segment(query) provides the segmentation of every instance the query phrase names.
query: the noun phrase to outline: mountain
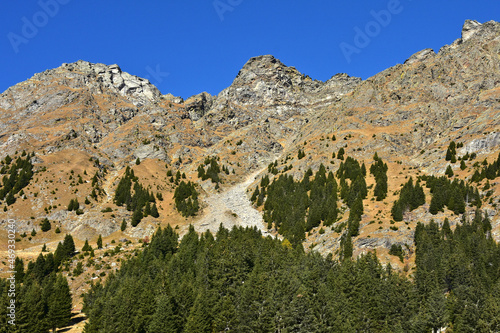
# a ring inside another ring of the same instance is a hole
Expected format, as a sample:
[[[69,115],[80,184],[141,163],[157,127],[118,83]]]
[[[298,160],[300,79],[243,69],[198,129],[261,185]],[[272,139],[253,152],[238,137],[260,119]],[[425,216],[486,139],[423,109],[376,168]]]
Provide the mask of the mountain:
[[[381,201],[373,200],[374,176],[367,173],[368,196],[364,199],[359,234],[353,237],[354,255],[374,249],[383,261],[399,265],[388,253],[393,244],[408,245],[406,264],[412,265],[413,235],[417,222],[442,221],[448,218],[452,227],[462,222],[463,216],[446,210],[430,214],[431,192],[425,187],[426,203],[415,210],[405,212],[403,223],[393,221],[391,210],[404,182],[424,176],[443,176],[449,164],[456,179],[470,180],[474,172],[497,158],[500,142],[500,22],[465,21],[461,38],[435,52],[428,48],[410,56],[407,60],[365,80],[338,73],[325,82],[314,80],[268,54],[251,58],[241,69],[230,86],[215,96],[204,92],[184,100],[171,94],[163,95],[148,80],[123,72],[118,65],[96,64],[80,61],[42,72],[0,94],[0,157],[4,166],[6,157],[19,158],[23,150],[34,155],[31,159],[36,173],[12,205],[2,200],[1,225],[5,227],[8,218],[16,218],[19,234],[37,231],[37,236],[20,238],[19,249],[36,252],[45,242],[52,251],[67,232],[76,237],[77,245],[102,235],[107,240],[129,238],[141,239],[152,234],[158,225],[173,224],[184,234],[192,223],[198,231],[216,230],[220,222],[226,225],[253,225],[274,236],[283,237],[271,222],[269,231],[262,219],[264,207],[253,204],[248,199],[266,174],[273,181],[281,174],[291,175],[299,182],[310,167],[314,174],[324,165],[327,171],[337,172],[342,161],[331,156],[342,150],[370,169],[375,152],[388,167],[388,195]],[[133,212],[115,203],[116,189],[127,167],[133,169],[144,188],[164,200],[156,200],[160,218],[146,217],[135,227],[130,227]],[[307,231],[303,246],[323,253],[338,255],[342,236],[352,208],[339,199],[339,216],[332,226],[318,225]],[[491,221],[493,238],[500,240],[499,181],[495,179],[475,182],[483,198],[482,209]],[[195,216],[185,217],[175,208],[175,191],[184,179],[195,183],[199,195],[200,210]],[[217,157],[222,181],[214,182],[197,176],[207,157]],[[458,143],[456,157],[475,155],[475,159],[464,159],[465,169],[445,159],[451,141]],[[78,199],[82,213],[67,210],[72,199]],[[42,233],[40,223],[45,217],[53,225],[52,230]],[[468,206],[464,215],[472,217],[476,207]],[[130,225],[123,231],[119,230],[124,219]],[[173,180],[177,172],[181,175],[179,180]]]

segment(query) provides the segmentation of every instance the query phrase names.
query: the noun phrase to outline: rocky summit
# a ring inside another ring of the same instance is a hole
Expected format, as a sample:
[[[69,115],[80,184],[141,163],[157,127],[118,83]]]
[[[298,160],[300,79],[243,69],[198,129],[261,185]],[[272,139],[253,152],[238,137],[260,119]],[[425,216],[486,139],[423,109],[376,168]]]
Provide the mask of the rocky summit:
[[[0,94],[0,155],[4,183],[13,162],[28,155],[33,166],[33,175],[26,186],[1,200],[0,227],[7,228],[7,219],[16,219],[19,235],[19,248],[28,256],[45,244],[53,251],[65,234],[72,234],[78,242],[95,239],[100,235],[110,242],[115,239],[143,239],[150,236],[158,226],[173,225],[183,236],[191,224],[200,232],[238,225],[256,227],[265,234],[288,240],[286,233],[272,218],[267,181],[271,183],[286,175],[298,182],[322,169],[331,172],[339,186],[336,219],[327,223],[324,217],[318,225],[306,227],[302,244],[305,249],[335,256],[341,254],[341,239],[346,233],[353,207],[347,199],[339,198],[343,181],[352,184],[354,179],[341,180],[340,171],[351,157],[365,168],[367,193],[362,199],[363,211],[359,218],[359,232],[352,235],[353,255],[375,250],[381,260],[402,268],[413,264],[413,235],[418,222],[429,223],[432,219],[440,224],[447,218],[452,228],[473,216],[477,207],[468,204],[463,212],[446,209],[431,211],[432,191],[427,177],[434,176],[474,185],[482,201],[480,209],[491,221],[493,238],[500,241],[500,183],[497,177],[473,177],[498,159],[500,139],[500,23],[466,21],[460,38],[437,51],[426,49],[410,56],[407,60],[365,80],[338,73],[325,82],[315,80],[269,55],[252,57],[241,69],[230,86],[214,96],[204,92],[184,100],[170,94],[164,95],[147,80],[122,71],[118,65],[96,64],[80,61],[42,72]],[[133,227],[134,211],[117,200],[118,188],[128,169],[133,170],[136,181],[157,200],[153,203],[159,214],[147,214]],[[395,221],[393,208],[409,178],[424,185],[425,202],[416,209],[404,209],[402,221]],[[182,182],[192,184],[198,194],[195,212],[184,214],[175,193]],[[374,154],[387,166],[387,195],[380,201],[373,196],[379,178],[368,171],[376,162]],[[404,263],[394,259],[388,252],[395,243],[407,247]],[[52,227],[49,231],[41,231],[41,222],[48,219]],[[77,199],[78,209],[68,209],[69,202]],[[262,198],[260,203],[252,195],[257,189]],[[451,144],[455,153],[451,159],[447,155]],[[311,212],[310,208],[305,213],[304,224]]]

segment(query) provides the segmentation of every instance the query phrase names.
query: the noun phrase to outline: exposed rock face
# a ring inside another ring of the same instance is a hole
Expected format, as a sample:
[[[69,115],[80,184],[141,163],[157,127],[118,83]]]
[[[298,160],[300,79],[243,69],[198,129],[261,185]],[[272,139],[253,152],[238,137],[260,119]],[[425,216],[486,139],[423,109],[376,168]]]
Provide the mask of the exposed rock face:
[[[496,151],[500,145],[500,133],[492,133],[482,138],[474,139],[468,143],[463,148],[459,150],[461,154],[471,153],[484,152]]]
[[[434,51],[434,50],[428,48],[418,52],[413,55],[404,62],[404,64],[410,65],[414,63],[423,61],[436,55]]]
[[[203,117],[209,110],[213,104],[214,98],[209,94],[205,92],[191,97],[185,101],[186,111],[190,119],[196,121]]]
[[[91,87],[91,92],[97,94],[102,93],[103,89],[109,89],[129,98],[134,104],[139,106],[153,102],[157,102],[161,95],[158,89],[147,80],[122,71],[120,67],[115,64],[107,66],[103,64],[94,64],[84,61],[80,61],[70,64],[64,64],[58,69],[63,72],[66,71],[76,73],[86,74],[86,78],[83,79],[85,84]],[[33,77],[38,80],[44,80],[44,76],[36,75]],[[82,86],[75,85],[75,89]],[[99,84],[95,85],[94,79]]]
[[[464,42],[471,38],[481,27],[481,23],[477,21],[473,20],[466,20],[463,27],[462,32],[462,42]]]
[[[371,162],[375,151],[387,162],[440,175],[444,172],[443,159],[447,145],[452,140],[465,144],[458,154],[476,152],[481,159],[498,150],[500,143],[500,24],[492,21],[481,24],[475,21],[465,21],[461,38],[437,52],[425,49],[413,55],[402,64],[390,68],[364,81],[346,74],[337,74],[325,82],[314,80],[269,55],[251,58],[242,68],[231,85],[215,96],[203,92],[184,100],[171,94],[163,95],[147,80],[125,73],[116,65],[93,64],[82,60],[37,74],[30,79],[8,89],[0,95],[0,158],[21,150],[36,151],[35,161],[44,166],[58,164],[52,158],[54,154],[75,151],[100,160],[118,177],[123,168],[137,160],[158,160],[162,168],[154,177],[160,184],[150,186],[156,191],[164,190],[165,165],[185,173],[197,182],[196,168],[206,156],[217,155],[235,174],[235,178],[245,179],[253,171],[279,160],[278,170],[282,171],[286,163],[294,167],[287,173],[299,179],[309,167],[317,171],[321,162],[334,172],[340,163],[330,157],[342,147],[348,155]],[[119,218],[102,221],[101,201],[77,220],[68,214],[50,215],[54,220],[67,220],[68,230],[81,231],[82,235],[100,233],[107,235],[119,229]],[[353,242],[358,249],[387,248],[394,244],[391,235],[381,230],[378,238],[371,239],[365,235]],[[338,241],[332,230],[321,236],[317,235],[317,249],[331,251],[338,248]],[[32,212],[43,214],[43,207],[53,204],[52,199],[42,202],[42,193],[33,204]],[[150,225],[128,232],[136,237],[151,233],[154,228]],[[107,195],[111,198],[117,180],[107,175]],[[410,238],[412,234],[407,229],[396,234],[403,239]],[[306,150],[307,158],[296,159],[298,149]],[[121,218],[128,217],[124,211],[114,212]],[[244,195],[244,189],[238,188],[238,199]],[[23,230],[30,231],[33,225],[25,225]],[[230,214],[228,221],[238,220]],[[30,222],[29,215],[21,220]]]
[[[317,81],[299,72],[293,67],[288,67],[271,55],[265,55],[252,58],[244,65],[230,87],[222,91],[217,97],[217,102],[219,109],[229,103],[233,103],[240,106],[250,106],[254,108],[264,107],[268,108],[275,107],[268,115],[279,117],[287,117],[291,116],[290,112],[283,113],[283,110],[292,107],[296,108],[292,112],[303,112],[323,98],[326,94],[333,95],[337,98],[351,91],[362,80],[358,78],[352,78],[345,74],[336,75],[326,82]]]

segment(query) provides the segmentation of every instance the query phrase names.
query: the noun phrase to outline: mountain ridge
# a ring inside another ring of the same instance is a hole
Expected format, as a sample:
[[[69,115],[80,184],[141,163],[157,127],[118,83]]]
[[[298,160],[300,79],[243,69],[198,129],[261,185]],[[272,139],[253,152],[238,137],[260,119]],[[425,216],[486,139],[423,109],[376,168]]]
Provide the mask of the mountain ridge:
[[[390,223],[390,205],[407,176],[416,178],[422,174],[443,175],[449,164],[444,158],[449,141],[461,142],[464,146],[458,149],[459,156],[475,154],[482,160],[495,158],[500,144],[500,55],[500,24],[493,21],[483,23],[467,20],[464,25],[461,38],[435,52],[427,48],[412,55],[405,61],[364,80],[340,73],[325,81],[314,80],[270,55],[252,57],[242,67],[230,86],[213,96],[205,92],[184,99],[168,94],[164,95],[148,80],[123,72],[118,65],[95,64],[79,61],[36,74],[31,78],[7,89],[0,96],[0,159],[24,150],[37,152],[33,160],[39,174],[26,192],[26,198],[13,204],[1,217],[17,216],[24,231],[40,228],[33,220],[46,217],[80,239],[119,234],[121,219],[131,219],[131,214],[122,207],[115,207],[109,199],[126,167],[132,167],[149,189],[162,193],[166,200],[159,204],[160,219],[147,218],[134,229],[125,231],[129,237],[141,238],[152,233],[156,226],[171,223],[185,229],[191,222],[203,231],[197,223],[203,215],[203,198],[208,198],[219,190],[213,182],[199,180],[197,169],[207,156],[217,156],[228,171],[223,177],[222,190],[235,186],[250,174],[275,162],[276,171],[300,180],[309,168],[316,172],[322,163],[332,173],[338,170],[340,161],[332,156],[342,148],[346,154],[370,165],[375,151],[389,166],[391,195],[382,203],[366,201],[370,208],[362,218],[362,234],[354,241],[356,253],[369,249],[387,249],[394,241],[410,243],[411,231],[379,231],[370,223],[380,209],[384,227]],[[179,172],[198,185],[202,199],[200,216],[185,219],[172,206],[174,186],[166,175],[167,171]],[[91,191],[91,175],[104,168],[111,173],[102,175],[107,196],[83,205],[84,214],[77,217],[64,208],[75,195],[83,203]],[[316,227],[304,244],[325,254],[334,252],[339,245],[340,234],[331,229],[321,235]],[[417,220],[434,218],[426,209],[407,215],[408,228],[414,228]],[[465,172],[455,163],[450,166],[458,176],[470,179],[475,167],[470,162]],[[500,219],[492,202],[487,208],[494,223],[494,234],[498,239]],[[82,175],[86,172],[82,186],[71,185],[70,170]],[[264,170],[247,189],[251,192],[265,174]],[[23,240],[22,246],[33,246],[42,240]],[[114,217],[101,211],[112,207]],[[55,212],[43,210],[48,206],[55,206]],[[297,158],[297,151],[302,151],[306,158]],[[369,241],[367,235],[383,235]],[[458,217],[453,216],[452,224],[459,223]],[[342,206],[343,213],[348,214],[348,208]],[[452,217],[442,213],[437,218]],[[338,223],[348,219],[343,214]]]

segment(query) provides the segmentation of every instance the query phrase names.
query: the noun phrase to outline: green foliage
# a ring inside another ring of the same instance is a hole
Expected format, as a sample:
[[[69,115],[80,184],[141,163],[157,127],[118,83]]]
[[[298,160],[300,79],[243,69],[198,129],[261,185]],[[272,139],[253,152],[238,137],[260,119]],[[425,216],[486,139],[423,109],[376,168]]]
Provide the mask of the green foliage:
[[[497,159],[498,160],[496,160],[490,164],[487,163],[482,165],[481,171],[476,170],[471,179],[471,181],[475,182],[479,182],[485,179],[486,178],[490,180],[492,180],[500,176],[500,152]]]
[[[452,171],[451,165],[448,165],[446,171],[445,170],[445,175],[446,175],[450,178],[454,176],[453,169]]]
[[[276,175],[278,174],[277,163],[278,165],[277,161],[278,163],[277,159],[274,163],[270,163],[268,166],[268,172],[272,174]]]
[[[320,225],[321,221],[326,225],[330,225],[337,220],[337,184],[332,173],[326,174],[326,168],[322,164],[315,175],[313,180],[309,180],[312,175],[312,170],[308,170],[301,181],[296,182],[292,176],[282,175],[267,186],[269,179],[264,177],[261,183],[261,189],[256,188],[251,199],[257,199],[257,205],[263,201],[267,195],[264,206],[264,219],[270,227],[273,223],[282,235],[291,242],[294,246],[300,244],[305,237],[305,232]]]
[[[343,234],[341,238],[340,246],[341,250],[340,257],[341,261],[350,260],[351,260],[353,252],[352,235],[348,232],[344,234]]]
[[[151,208],[151,210],[150,215],[155,218],[158,218],[159,216],[158,207],[157,209],[156,203],[154,203]]]
[[[500,279],[498,274],[500,263],[498,259],[499,247],[492,239],[490,235],[491,222],[477,209],[476,214],[472,222],[464,219],[462,224],[458,224],[452,233],[446,222],[441,229],[436,222],[432,222],[427,225],[418,224],[415,232],[416,258],[416,288],[422,299],[422,305],[417,317],[427,330],[448,326],[460,331],[493,331],[498,328],[498,320],[492,320],[492,313],[499,314],[499,310],[496,306],[500,300],[495,292],[498,287]]]
[[[13,162],[12,158],[7,155],[4,160],[4,166],[1,170],[0,173],[4,174],[0,188],[0,200],[4,200],[8,206],[14,204],[16,200],[15,195],[21,192],[30,182],[33,176],[33,164],[31,163],[31,159],[34,155],[34,153],[28,154],[23,158],[19,157]]]
[[[232,230],[219,229],[215,238],[209,232],[200,236],[191,228],[178,245],[175,233],[162,231],[161,238],[156,244],[171,244],[162,250],[153,250],[153,244],[159,233],[153,236],[151,243],[143,252],[123,263],[119,273],[109,276],[104,285],[94,284],[84,298],[83,310],[89,318],[84,332],[223,332],[368,332],[413,331],[412,320],[418,309],[417,299],[410,281],[383,268],[373,253],[339,263],[324,258],[316,253],[306,254],[298,249],[294,249],[277,239],[263,238],[259,230],[236,228]]]
[[[145,214],[144,210],[146,206],[155,201],[155,198],[154,194],[142,186],[138,179],[134,174],[133,170],[127,167],[124,176],[121,178],[116,190],[114,201],[118,206],[126,205],[127,210],[133,212],[131,223],[134,227],[138,225],[144,216],[149,214]]]
[[[425,203],[425,195],[423,189],[418,181],[413,186],[413,180],[411,176],[407,183],[406,182],[400,192],[398,200],[394,202],[391,212],[392,216],[395,221],[403,221],[403,213],[406,211],[411,211],[419,207]]]
[[[67,280],[62,275],[58,275],[55,282],[53,290],[48,297],[48,303],[47,320],[52,330],[54,331],[58,328],[67,326],[70,322],[71,317],[72,301],[70,290]]]
[[[344,158],[345,151],[343,147],[341,147],[338,152],[337,154],[337,158],[340,160],[343,160]]]
[[[41,228],[42,232],[46,232],[50,230],[51,229],[51,225],[50,221],[46,218],[44,218],[41,223]]]
[[[8,326],[4,318],[0,319],[0,332],[28,332],[39,333],[53,331],[57,329],[68,325],[71,317],[72,301],[69,287],[66,278],[57,273],[59,269],[59,265],[56,261],[55,257],[51,252],[44,256],[42,252],[35,260],[28,263],[26,273],[24,269],[24,264],[22,260],[17,257],[15,261],[15,269],[16,286],[15,290],[16,314],[15,326],[10,326],[14,330],[5,330]],[[7,303],[11,296],[7,297],[7,286],[11,284],[6,280],[0,278],[0,288],[2,291],[0,298],[1,307],[6,309]],[[6,319],[6,313],[2,313]]]
[[[218,158],[216,157],[206,157],[204,163],[198,166],[198,177],[202,179],[203,181],[209,179],[214,183],[220,183],[221,181],[219,174],[221,170],[219,165],[218,162]]]
[[[82,252],[89,252],[93,249],[92,248],[89,244],[87,238],[86,240],[83,247],[82,248]]]
[[[378,156],[375,152],[374,158],[375,162],[371,165],[370,170],[370,174],[374,175],[376,183],[374,191],[374,195],[377,201],[381,201],[386,198],[388,190],[387,179],[388,181],[387,174],[388,167]]]
[[[308,231],[318,226],[322,220],[327,227],[336,221],[338,212],[337,207],[337,184],[331,172],[327,177],[325,167],[321,164],[318,170],[314,176],[314,180],[310,182],[310,195],[309,193],[310,202],[306,226],[305,230]]]
[[[84,270],[83,269],[83,265],[81,261],[78,261],[77,265],[74,269],[72,273],[73,273],[73,276],[77,277],[82,274]]]
[[[340,180],[340,196],[346,203],[350,208],[355,203],[358,198],[365,199],[367,195],[367,188],[365,180],[362,169],[358,161],[353,158],[348,156],[345,161],[341,163],[337,172],[337,176]],[[350,180],[350,186],[347,181]]]
[[[97,243],[96,244],[98,249],[102,249],[103,247],[102,235],[101,237],[100,233],[97,240]]]
[[[10,320],[4,311],[0,320],[0,332],[46,333],[51,330],[55,332],[57,328],[65,327],[68,324],[71,317],[71,294],[66,280],[63,276],[52,273],[40,281],[28,277],[23,284],[17,284],[15,298],[16,304],[16,313],[15,326],[8,324],[6,320]],[[3,292],[0,301],[5,309],[9,300],[7,297],[8,292]],[[4,279],[0,279],[0,289],[7,291],[8,281]]]
[[[71,235],[67,234],[64,239],[62,243],[60,242],[57,247],[55,252],[54,253],[54,257],[55,265],[58,266],[63,262],[68,259],[72,257],[75,251],[76,250],[74,241]]]
[[[401,244],[392,244],[390,250],[389,249],[389,254],[392,255],[399,257],[400,261],[403,262],[404,262],[404,252],[403,248]]]
[[[303,150],[299,149],[298,154],[298,158],[299,160],[305,157],[305,152]]]
[[[454,141],[451,141],[447,150],[445,158],[446,161],[451,161],[451,163],[455,163],[456,161],[456,145]]]
[[[79,209],[80,205],[77,198],[73,199],[71,199],[68,205],[67,210],[70,211],[77,211]]]
[[[132,227],[136,227],[140,222],[144,216],[141,209],[136,209],[135,211],[134,209],[131,219],[131,223]]]
[[[452,182],[446,177],[425,176],[421,178],[426,181],[426,186],[431,190],[432,197],[429,209],[430,213],[435,215],[440,211],[444,211],[444,206],[451,210],[456,214],[461,214],[465,212],[465,208],[467,204],[479,207],[481,206],[481,199],[477,189],[467,184],[467,186],[464,181],[459,181],[455,178]]]
[[[121,224],[121,228],[120,226],[121,231],[124,231],[126,229],[127,225],[126,221],[127,220],[123,219]]]
[[[195,184],[189,181],[187,183],[182,181],[176,189],[174,193],[175,208],[180,212],[182,216],[187,217],[196,215],[199,209],[198,196],[198,192],[196,191]]]

